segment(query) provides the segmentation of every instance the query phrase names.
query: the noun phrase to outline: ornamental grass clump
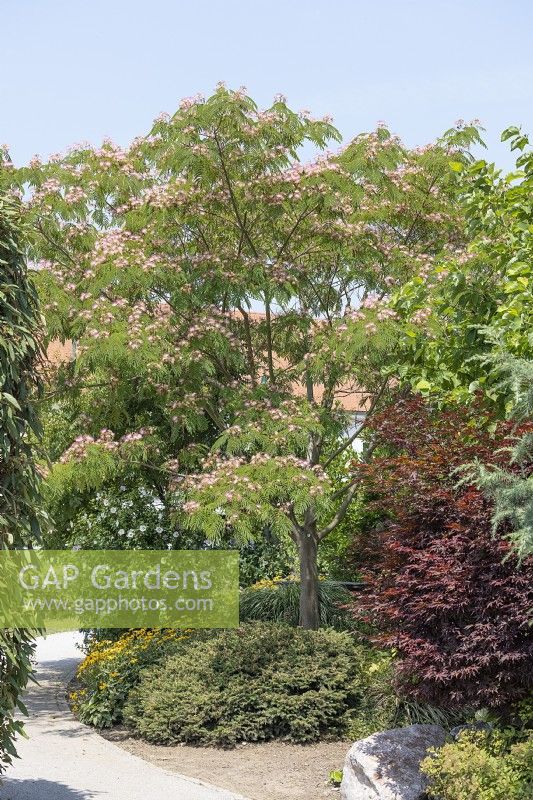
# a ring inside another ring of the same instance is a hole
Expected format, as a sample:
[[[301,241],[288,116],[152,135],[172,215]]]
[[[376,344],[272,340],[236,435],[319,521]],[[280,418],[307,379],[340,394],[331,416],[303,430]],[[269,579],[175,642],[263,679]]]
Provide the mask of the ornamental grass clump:
[[[82,721],[98,728],[105,728],[121,721],[124,706],[130,690],[137,684],[143,669],[156,663],[173,653],[188,639],[189,633],[167,629],[139,629],[129,631],[116,640],[93,640],[89,646],[89,652],[77,671],[79,687],[70,693],[70,702],[74,711]]]
[[[258,620],[274,622],[281,622],[294,626],[299,623],[300,581],[292,576],[288,578],[275,577],[271,580],[262,580],[243,590],[240,597],[240,619],[244,621]],[[345,609],[352,600],[352,596],[342,584],[333,581],[319,580],[319,611],[321,627],[332,627],[338,630],[345,630],[353,628],[353,618]]]
[[[326,738],[341,738],[346,735],[362,694],[361,667],[367,654],[364,648],[356,644],[349,635],[331,630],[309,631],[284,625],[254,622],[235,630],[227,630],[203,641],[191,640],[185,647],[156,667],[145,671],[137,687],[131,691],[124,712],[124,719],[135,734],[151,742],[164,744],[185,743],[231,747],[241,741],[263,741],[275,739],[304,743]]]

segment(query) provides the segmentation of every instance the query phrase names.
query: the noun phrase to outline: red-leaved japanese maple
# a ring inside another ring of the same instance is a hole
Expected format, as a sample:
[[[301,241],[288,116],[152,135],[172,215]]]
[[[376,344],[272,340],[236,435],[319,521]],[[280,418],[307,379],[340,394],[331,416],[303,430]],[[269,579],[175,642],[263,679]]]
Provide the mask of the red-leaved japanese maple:
[[[460,485],[456,468],[477,458],[485,463],[509,466],[509,453],[504,450],[514,432],[510,423],[500,423],[495,433],[476,423],[475,413],[462,409],[433,413],[421,398],[409,397],[388,408],[371,423],[380,444],[381,454],[369,463],[356,466],[373,507],[381,512],[383,521],[374,538],[366,571],[371,589],[355,610],[378,625],[381,643],[398,650],[396,679],[400,693],[416,700],[450,708],[464,706],[500,708],[526,694],[533,684],[533,630],[528,619],[533,603],[533,560],[518,564],[505,539],[491,532],[491,506],[481,492],[467,484]]]

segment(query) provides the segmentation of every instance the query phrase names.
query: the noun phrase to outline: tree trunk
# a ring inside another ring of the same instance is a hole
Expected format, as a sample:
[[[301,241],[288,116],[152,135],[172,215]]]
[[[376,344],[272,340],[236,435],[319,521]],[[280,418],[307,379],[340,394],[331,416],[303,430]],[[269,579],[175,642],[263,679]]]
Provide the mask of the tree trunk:
[[[320,624],[318,584],[318,572],[317,557],[318,545],[315,530],[304,529],[300,531],[298,536],[300,563],[300,601],[299,626],[306,629],[317,630]]]

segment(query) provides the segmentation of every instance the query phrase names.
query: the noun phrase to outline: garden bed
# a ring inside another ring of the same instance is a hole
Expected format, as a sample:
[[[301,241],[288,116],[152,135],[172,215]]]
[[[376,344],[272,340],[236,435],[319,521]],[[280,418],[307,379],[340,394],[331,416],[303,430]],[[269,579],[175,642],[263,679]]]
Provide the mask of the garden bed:
[[[131,753],[164,769],[216,785],[254,800],[317,800],[338,797],[338,793],[328,781],[330,771],[340,768],[351,743],[346,741],[324,742],[308,745],[300,745],[276,742],[267,742],[259,744],[241,744],[230,750],[211,747],[195,747],[188,745],[163,746],[150,744],[139,739],[132,738],[129,732],[122,725],[100,732],[103,736]]]

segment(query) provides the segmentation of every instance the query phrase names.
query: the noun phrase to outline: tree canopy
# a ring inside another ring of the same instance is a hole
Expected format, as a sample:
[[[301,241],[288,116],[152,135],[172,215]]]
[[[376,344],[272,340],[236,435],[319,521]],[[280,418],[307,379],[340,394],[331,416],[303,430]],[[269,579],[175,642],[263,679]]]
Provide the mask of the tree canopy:
[[[466,232],[450,160],[466,166],[471,160],[467,149],[480,135],[473,126],[451,129],[435,144],[409,151],[386,127],[358,136],[336,154],[325,149],[341,138],[329,120],[291,111],[282,96],[262,112],[245,93],[220,86],[211,98],[186,98],[172,117],[159,117],[148,136],[136,140],[125,150],[105,141],[101,148],[79,147],[42,165],[37,159],[15,176],[30,194],[27,214],[50,337],[76,341],[76,357],[58,370],[52,394],[79,434],[53,467],[48,483],[59,501],[100,484],[134,464],[164,493],[170,481],[187,526],[203,528],[215,540],[226,529],[245,541],[268,527],[291,535],[310,567],[309,585],[316,585],[316,547],[341,521],[355,493],[355,486],[332,487],[326,469],[354,440],[345,433],[351,421],[341,401],[348,394],[358,394],[360,407],[372,412],[391,388],[382,368],[397,348],[399,320],[388,299],[392,288],[423,277],[440,256],[466,246]],[[319,151],[313,162],[301,164],[298,157],[304,145]],[[310,613],[316,622],[316,595]]]
[[[533,155],[527,137],[513,126],[502,133],[502,140],[510,142],[511,149],[519,153],[514,172],[504,175],[492,164],[480,159],[467,166],[458,162],[451,164],[458,176],[458,199],[464,211],[468,247],[457,253],[442,254],[422,282],[416,277],[398,289],[392,304],[404,324],[404,350],[400,375],[411,383],[413,388],[444,402],[471,402],[480,392],[487,402],[504,414],[512,410],[514,398],[508,391],[503,372],[498,365],[498,353],[506,352],[515,357],[531,359],[533,343],[531,336],[532,311],[533,213],[532,195],[533,179]]]

